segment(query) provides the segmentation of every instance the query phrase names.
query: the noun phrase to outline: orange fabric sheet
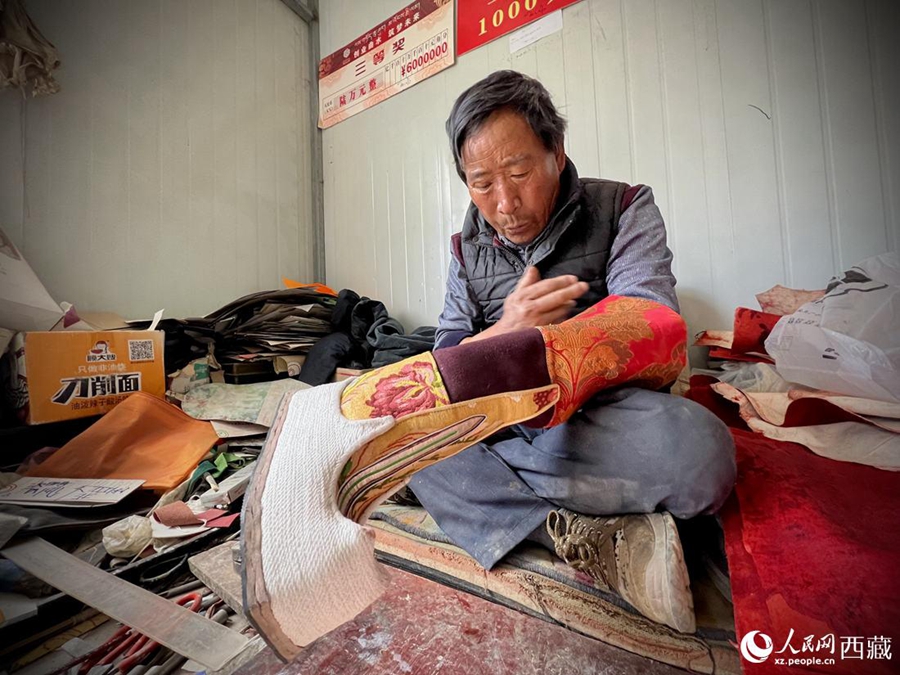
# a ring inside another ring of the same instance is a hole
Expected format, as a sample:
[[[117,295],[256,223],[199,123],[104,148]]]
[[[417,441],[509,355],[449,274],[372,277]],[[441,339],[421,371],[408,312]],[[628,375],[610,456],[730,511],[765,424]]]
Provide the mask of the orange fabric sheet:
[[[315,291],[331,295],[336,297],[339,294],[329,287],[323,284],[317,282],[313,283],[302,283],[283,277],[282,280],[284,286],[289,289],[304,288],[309,288]]]
[[[188,476],[218,439],[210,422],[195,420],[168,403],[142,392],[137,392],[130,396],[81,434],[62,447],[47,460],[30,471],[26,475],[40,477],[126,479],[141,479],[145,481],[143,488],[162,492],[174,488]]]

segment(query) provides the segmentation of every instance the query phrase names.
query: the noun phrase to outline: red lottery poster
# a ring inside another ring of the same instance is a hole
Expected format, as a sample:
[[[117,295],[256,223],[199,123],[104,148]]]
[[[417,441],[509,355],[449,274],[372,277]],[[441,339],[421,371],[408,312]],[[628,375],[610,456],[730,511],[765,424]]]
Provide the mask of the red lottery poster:
[[[319,127],[327,128],[369,108],[448,67],[454,63],[453,40],[453,0],[414,0],[412,3],[352,42],[321,60],[319,66]]]
[[[573,4],[580,0],[458,0],[457,13],[457,56],[461,55],[511,32],[550,13]]]

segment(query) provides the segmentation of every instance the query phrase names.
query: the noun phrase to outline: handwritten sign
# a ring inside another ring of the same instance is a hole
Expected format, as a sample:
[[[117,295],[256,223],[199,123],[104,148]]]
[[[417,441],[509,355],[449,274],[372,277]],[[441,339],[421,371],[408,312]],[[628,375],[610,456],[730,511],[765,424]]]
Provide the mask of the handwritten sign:
[[[461,55],[511,32],[550,13],[575,3],[580,0],[459,0],[457,23],[457,54]]]
[[[24,477],[0,490],[0,503],[36,506],[85,507],[115,504],[139,488],[145,482],[141,480],[91,479],[72,479]]]
[[[322,59],[319,65],[319,128],[327,128],[371,107],[454,64],[454,3],[450,0],[417,0],[341,49]]]
[[[511,33],[509,37],[510,53],[514,53],[531,45],[543,38],[555,33],[561,32],[563,25],[562,14],[561,10],[557,10]]]

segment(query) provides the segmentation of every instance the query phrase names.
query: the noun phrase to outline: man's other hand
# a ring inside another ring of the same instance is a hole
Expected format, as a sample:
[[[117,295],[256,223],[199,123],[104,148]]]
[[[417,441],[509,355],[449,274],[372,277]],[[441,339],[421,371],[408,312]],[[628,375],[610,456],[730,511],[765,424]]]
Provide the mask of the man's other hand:
[[[563,321],[567,319],[578,298],[585,294],[589,287],[587,283],[580,281],[573,274],[545,279],[541,279],[539,272],[536,267],[528,266],[520,279],[514,291],[506,298],[502,317],[497,325],[502,327],[503,332],[539,326]]]
[[[580,281],[573,274],[541,280],[538,269],[529,265],[520,279],[514,291],[505,299],[503,315],[499,321],[489,328],[473,336],[464,339],[461,343],[485,339],[524,328],[529,328],[561,322],[567,319],[578,298],[585,294],[589,287],[587,283]]]

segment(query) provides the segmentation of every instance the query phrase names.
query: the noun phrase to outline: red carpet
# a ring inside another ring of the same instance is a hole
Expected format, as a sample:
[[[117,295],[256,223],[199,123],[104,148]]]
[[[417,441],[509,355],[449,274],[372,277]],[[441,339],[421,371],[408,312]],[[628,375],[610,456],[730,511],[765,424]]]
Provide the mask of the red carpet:
[[[896,653],[900,630],[900,474],[819,457],[800,445],[770,440],[749,431],[731,429],[737,444],[738,484],[721,515],[724,523],[738,639],[755,630],[771,637],[773,653],[759,664],[743,661],[745,673],[900,673],[900,657]],[[733,404],[703,396],[702,383],[690,396],[734,423]],[[778,659],[834,659],[835,665],[779,666]],[[889,659],[878,653],[879,637],[888,638]],[[828,634],[834,634],[834,653],[820,644]],[[764,655],[765,639],[756,635],[757,654]],[[842,656],[842,649],[854,644],[861,645],[862,659],[852,647]]]

